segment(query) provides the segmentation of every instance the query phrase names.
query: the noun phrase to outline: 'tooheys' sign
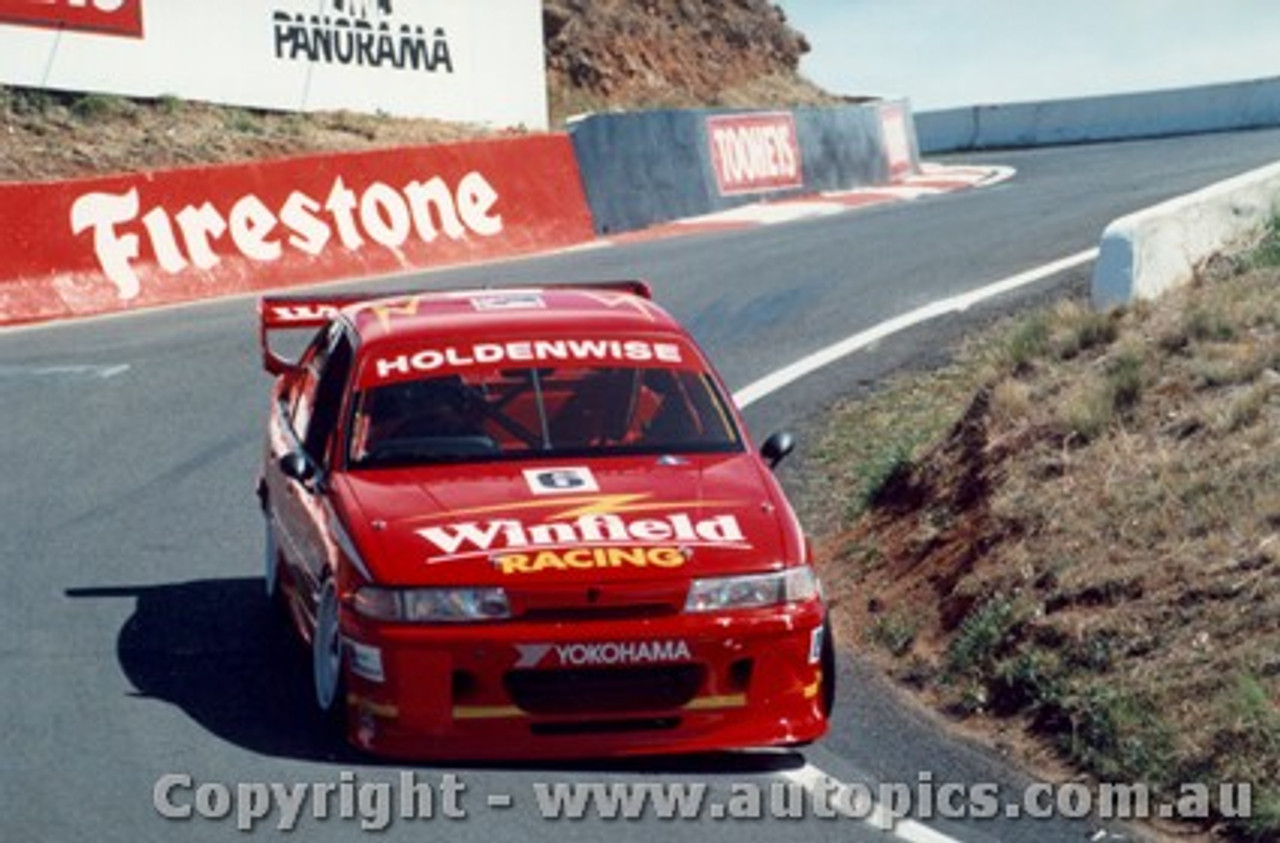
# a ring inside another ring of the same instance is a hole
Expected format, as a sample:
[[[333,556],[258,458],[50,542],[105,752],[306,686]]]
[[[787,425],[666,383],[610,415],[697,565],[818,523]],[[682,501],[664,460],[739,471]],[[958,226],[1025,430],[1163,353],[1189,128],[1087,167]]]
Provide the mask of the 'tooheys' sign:
[[[0,22],[11,22],[49,28],[91,31],[141,38],[143,34],[141,0],[0,0]]]
[[[786,112],[712,116],[707,118],[707,133],[712,164],[721,196],[799,188],[803,185],[802,159],[793,116]]]
[[[385,274],[576,244],[592,238],[593,231],[569,139],[561,134],[278,160],[256,164],[197,168],[44,184],[0,184],[0,297],[0,324],[98,312],[326,280]]]

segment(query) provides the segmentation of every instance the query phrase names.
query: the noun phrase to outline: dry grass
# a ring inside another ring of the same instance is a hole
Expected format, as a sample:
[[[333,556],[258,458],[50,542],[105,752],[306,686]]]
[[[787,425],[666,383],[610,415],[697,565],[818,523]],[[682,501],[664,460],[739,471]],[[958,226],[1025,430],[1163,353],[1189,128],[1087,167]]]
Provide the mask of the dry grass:
[[[1029,753],[1046,750],[1096,776],[1173,788],[1182,782],[1248,781],[1254,783],[1255,819],[1229,823],[1230,832],[1246,840],[1280,837],[1280,270],[1266,265],[1280,250],[1272,240],[1256,258],[1149,305],[1099,314],[1072,300],[1020,318],[968,343],[944,370],[902,378],[870,398],[837,407],[818,453],[819,474],[803,503],[808,523],[821,526],[826,585],[840,606],[845,640],[868,639],[886,667],[937,706],[991,731],[1018,733]]]
[[[139,100],[107,95],[66,93],[0,86],[0,181],[38,180],[209,163],[219,163],[305,153],[444,142],[492,134],[479,127],[426,119],[415,120],[340,112],[301,114],[226,107],[175,99]]]

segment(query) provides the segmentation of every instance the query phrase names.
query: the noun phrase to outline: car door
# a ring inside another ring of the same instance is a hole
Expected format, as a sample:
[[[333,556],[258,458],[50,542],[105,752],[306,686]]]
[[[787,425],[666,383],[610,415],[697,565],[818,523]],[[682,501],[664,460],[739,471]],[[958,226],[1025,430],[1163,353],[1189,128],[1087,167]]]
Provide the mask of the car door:
[[[277,411],[281,415],[282,451],[272,455],[267,471],[270,500],[275,515],[281,550],[285,553],[296,584],[296,596],[310,621],[314,618],[317,596],[334,558],[330,529],[329,479],[336,451],[335,445],[355,351],[347,330],[338,322],[321,331],[301,359],[291,388],[283,393]],[[284,471],[281,460],[288,455],[302,458],[294,463],[305,470]]]

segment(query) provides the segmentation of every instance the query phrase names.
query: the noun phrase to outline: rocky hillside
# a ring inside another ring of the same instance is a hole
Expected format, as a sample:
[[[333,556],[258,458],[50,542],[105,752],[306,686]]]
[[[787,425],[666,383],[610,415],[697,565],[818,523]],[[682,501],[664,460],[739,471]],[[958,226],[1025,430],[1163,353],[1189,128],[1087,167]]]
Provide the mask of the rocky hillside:
[[[713,105],[758,106],[804,104],[829,101],[831,97],[798,75],[799,58],[809,49],[804,37],[788,25],[781,9],[762,0],[543,0],[552,126],[560,126],[567,115],[592,110]],[[313,151],[438,142],[487,134],[482,128],[430,120],[409,120],[341,113],[293,114],[214,106],[171,99],[146,101],[94,94],[70,94],[0,87],[0,180],[28,180],[248,159]]]
[[[789,25],[782,7],[758,0],[544,0],[544,17],[549,87],[553,113],[560,115],[612,107],[769,104],[823,102],[831,98],[798,75],[799,61],[810,48],[804,36]]]

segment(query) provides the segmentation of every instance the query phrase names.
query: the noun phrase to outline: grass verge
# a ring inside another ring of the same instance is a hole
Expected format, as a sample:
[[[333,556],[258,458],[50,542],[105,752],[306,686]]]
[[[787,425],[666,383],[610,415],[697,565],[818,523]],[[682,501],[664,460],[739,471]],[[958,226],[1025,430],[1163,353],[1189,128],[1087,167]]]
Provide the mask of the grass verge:
[[[872,396],[838,406],[815,450],[814,477],[801,501],[807,523],[817,526],[826,587],[841,607],[844,640],[863,640],[879,662],[929,703],[978,728],[1012,738],[1029,756],[1048,754],[1106,782],[1144,782],[1173,800],[1183,784],[1251,783],[1252,818],[1228,816],[1216,802],[1201,831],[1224,831],[1239,839],[1280,840],[1280,235],[1274,227],[1256,252],[1220,263],[1190,286],[1151,303],[1100,314],[1073,300],[1008,321],[967,342],[943,369],[898,377]]]

